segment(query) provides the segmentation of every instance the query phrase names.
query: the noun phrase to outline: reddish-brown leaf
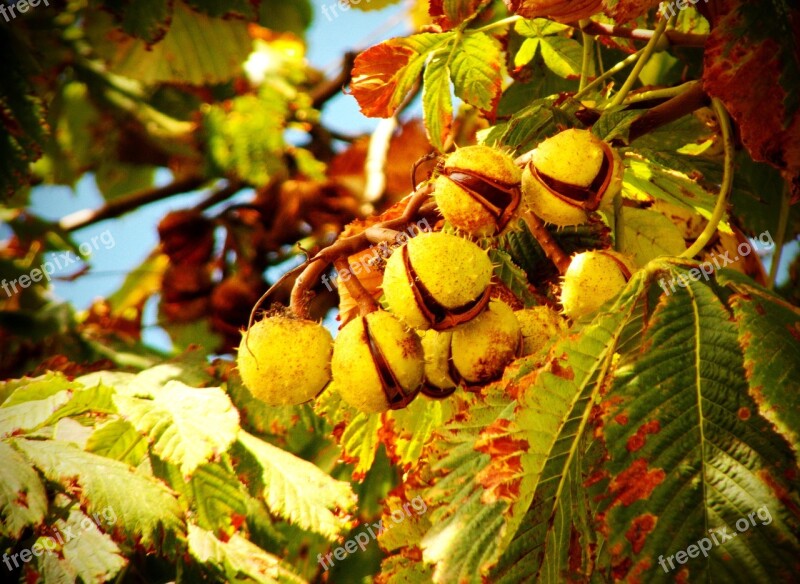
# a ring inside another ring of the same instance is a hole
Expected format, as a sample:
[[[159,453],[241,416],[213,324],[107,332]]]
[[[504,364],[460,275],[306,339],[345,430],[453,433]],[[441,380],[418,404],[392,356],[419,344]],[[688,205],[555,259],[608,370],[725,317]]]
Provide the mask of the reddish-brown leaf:
[[[711,34],[707,42],[704,63],[703,84],[707,93],[722,100],[730,114],[738,125],[742,142],[754,160],[767,162],[782,171],[787,178],[796,177],[800,172],[800,99],[797,82],[800,69],[800,57],[796,48],[800,43],[800,10],[787,8],[785,14],[779,14],[767,0],[747,1],[730,0],[715,3]]]
[[[661,0],[605,0],[603,9],[606,14],[614,19],[621,24],[634,20],[645,13],[652,8],[659,6]],[[667,4],[674,0],[666,0]],[[677,4],[675,10],[678,10]]]
[[[352,93],[358,102],[362,113],[369,117],[391,117],[403,96],[397,96],[398,74],[407,65],[414,54],[413,50],[392,41],[388,41],[372,47],[358,55],[355,61],[352,77],[351,88]]]
[[[560,22],[571,22],[586,18],[601,11],[603,7],[603,0],[504,0],[509,10],[525,18],[547,17]]]

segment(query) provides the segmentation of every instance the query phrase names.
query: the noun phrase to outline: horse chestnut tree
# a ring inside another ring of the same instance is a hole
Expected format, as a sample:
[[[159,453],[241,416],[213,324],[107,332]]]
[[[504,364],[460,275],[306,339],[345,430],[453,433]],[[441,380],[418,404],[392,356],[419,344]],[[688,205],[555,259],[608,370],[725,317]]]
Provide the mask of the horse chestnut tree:
[[[575,582],[791,582],[800,571],[800,310],[798,252],[800,183],[799,8],[766,0],[717,2],[512,0],[383,0],[321,3],[262,0],[98,2],[7,4],[0,41],[6,60],[0,82],[0,196],[4,196],[0,239],[0,534],[5,582]],[[317,36],[331,26],[348,31],[346,48],[326,35],[325,72],[315,68]],[[400,18],[399,37],[379,39]]]

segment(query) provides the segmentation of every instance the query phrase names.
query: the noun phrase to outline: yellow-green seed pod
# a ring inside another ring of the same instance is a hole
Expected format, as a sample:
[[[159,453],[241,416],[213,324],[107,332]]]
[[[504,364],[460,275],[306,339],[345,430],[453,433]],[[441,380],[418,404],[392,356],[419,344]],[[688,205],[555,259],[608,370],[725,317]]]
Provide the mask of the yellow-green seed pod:
[[[364,413],[376,413],[407,406],[419,392],[424,377],[424,363],[422,346],[417,335],[386,311],[379,310],[351,320],[339,333],[334,343],[332,370],[336,388],[344,400],[353,407]]]
[[[522,355],[530,355],[536,353],[556,336],[562,333],[566,328],[566,323],[563,317],[555,310],[547,306],[538,306],[520,310],[515,312],[523,337]]]
[[[439,332],[432,330],[422,332],[421,339],[425,357],[425,379],[426,385],[422,390],[424,394],[430,397],[439,398],[449,396],[457,387],[461,376],[454,368],[451,357],[451,349],[452,331]]]
[[[622,290],[635,270],[630,260],[621,254],[608,250],[582,252],[573,257],[563,279],[560,299],[565,315],[574,320],[594,312]]]
[[[387,261],[382,287],[389,310],[412,328],[423,330],[430,328],[445,330],[469,319],[482,310],[488,301],[488,289],[494,269],[486,251],[466,239],[440,232],[418,234],[401,248],[397,249]]]
[[[445,219],[456,228],[476,237],[492,236],[502,231],[515,215],[521,199],[520,182],[522,173],[509,155],[502,151],[488,146],[477,145],[460,148],[448,156],[439,175],[434,181],[434,194],[437,204]]]
[[[486,310],[470,321],[461,325],[454,330],[451,343],[452,360],[454,366],[464,381],[470,384],[482,384],[499,378],[507,365],[516,357],[519,351],[521,338],[520,327],[512,309],[502,301],[492,300]]]
[[[330,380],[330,366],[333,343],[330,333],[320,323],[281,316],[273,316],[255,323],[243,336],[238,350],[237,365],[243,383],[256,398],[270,405],[290,405],[299,404],[314,398]]]
[[[615,195],[621,190],[623,168],[619,155],[606,143],[587,130],[569,129],[543,141],[531,153],[530,160],[522,173],[522,190],[524,204],[546,222],[561,226],[582,224],[588,220],[588,214],[600,208],[609,208]]]

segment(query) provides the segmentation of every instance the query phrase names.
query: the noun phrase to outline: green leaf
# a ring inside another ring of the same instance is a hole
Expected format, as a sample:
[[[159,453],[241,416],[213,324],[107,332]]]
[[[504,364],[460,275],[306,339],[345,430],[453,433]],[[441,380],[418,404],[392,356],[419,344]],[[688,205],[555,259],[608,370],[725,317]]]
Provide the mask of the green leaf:
[[[72,581],[101,584],[112,580],[128,562],[113,539],[98,529],[98,525],[108,531],[113,531],[113,522],[106,520],[112,518],[113,514],[98,514],[93,518],[73,506],[68,512],[66,519],[58,519],[51,523],[52,531],[60,536],[55,538],[44,536],[39,537],[36,543],[46,550],[61,538],[63,545],[57,546],[57,551],[45,551],[44,555],[35,559],[45,582],[59,582],[62,575],[67,574]]]
[[[68,402],[56,409],[48,419],[42,424],[46,426],[52,425],[65,418],[77,416],[90,412],[96,414],[109,414],[116,413],[116,409],[113,401],[114,390],[112,388],[100,384],[84,389],[80,389],[73,392]]]
[[[63,391],[67,391],[81,387],[80,383],[69,381],[63,374],[55,372],[50,372],[34,378],[26,377],[16,380],[8,380],[1,383],[0,393],[7,396],[1,407],[7,407],[49,398]]]
[[[167,478],[171,486],[185,498],[185,504],[191,511],[193,520],[201,527],[214,533],[231,535],[237,530],[239,521],[248,514],[247,500],[249,496],[244,487],[227,462],[221,463],[209,463],[200,465],[192,475],[191,479],[186,481],[178,468],[174,465],[156,460],[154,467],[156,474]]]
[[[514,63],[515,67],[520,67],[527,64],[534,59],[535,56],[540,44],[540,40],[536,38],[530,38],[524,40],[514,57]]]
[[[44,103],[34,92],[29,79],[40,73],[38,65],[34,62],[32,48],[18,38],[12,27],[2,26],[0,30],[0,55],[16,55],[6,65],[0,79],[0,107],[3,131],[0,135],[0,196],[7,198],[11,196],[19,189],[28,184],[30,171],[29,166],[41,156],[43,147],[48,139]]]
[[[204,126],[208,139],[208,155],[211,162],[222,171],[233,174],[257,186],[264,186],[276,175],[284,171],[283,151],[285,147],[283,133],[289,109],[288,96],[268,86],[263,86],[259,96],[245,95],[236,98],[226,105],[215,105],[207,108],[204,118]]]
[[[556,574],[562,573],[559,564],[570,550],[570,536],[584,522],[585,508],[578,500],[580,496],[579,480],[590,414],[610,368],[614,349],[635,307],[635,295],[630,292],[640,289],[643,277],[641,271],[629,284],[627,290],[612,307],[601,313],[577,335],[567,337],[556,343],[549,354],[558,356],[546,364],[543,369],[517,381],[524,388],[512,427],[522,429],[527,446],[520,447],[523,475],[520,479],[522,496],[517,503],[531,502],[528,511],[513,518],[515,526],[520,526],[493,574],[494,582],[512,582],[540,577],[547,581],[553,581]],[[587,546],[592,541],[583,539]]]
[[[508,502],[500,500],[483,500],[486,493],[478,477],[484,472],[491,458],[488,454],[476,449],[476,443],[483,428],[511,409],[508,396],[502,391],[495,390],[479,400],[467,396],[468,404],[458,404],[462,414],[439,431],[441,438],[434,443],[428,453],[428,462],[437,480],[421,494],[429,508],[427,514],[431,527],[420,543],[425,563],[435,563],[433,582],[481,582],[480,576],[496,559],[506,523],[504,512],[508,507]]]
[[[142,39],[149,44],[157,42],[165,35],[169,27],[172,10],[172,3],[165,0],[147,0],[134,2],[130,0],[106,0],[101,4],[117,17],[123,31],[128,35]]]
[[[539,38],[544,36],[551,35],[570,30],[569,26],[544,18],[538,18],[534,19],[522,19],[515,22],[514,27],[515,32],[527,38]]]
[[[748,385],[748,392],[757,406],[759,413],[771,423],[776,432],[785,438],[794,451],[796,460],[800,460],[800,313],[797,308],[782,301],[772,294],[757,286],[737,272],[722,270],[717,277],[718,282],[735,291],[736,295],[730,299],[734,317],[738,325],[738,338],[744,354],[744,370]]]
[[[578,42],[572,39],[561,37],[550,37],[540,40],[541,53],[547,67],[559,76],[563,78],[573,78],[580,75],[582,64],[582,47]]]
[[[340,441],[345,459],[355,464],[353,474],[354,480],[364,477],[373,464],[380,441],[378,437],[378,432],[381,427],[380,416],[362,413],[358,413],[345,427],[342,433]]]
[[[492,133],[485,141],[511,147],[519,151],[527,151],[547,135],[556,133],[553,107],[548,103],[539,103],[521,110],[516,114],[506,124],[498,125]]]
[[[48,507],[48,502],[44,487],[41,482],[37,473],[22,456],[4,441],[0,441],[0,466],[3,470],[0,479],[0,515],[3,519],[0,523],[0,534],[8,538],[19,539],[24,529],[29,526],[38,526],[43,520]]]
[[[736,168],[734,174],[734,186],[731,195],[731,202],[734,214],[741,221],[743,229],[749,234],[758,234],[766,232],[777,233],[779,228],[781,205],[785,182],[779,171],[767,164],[754,162],[746,152],[739,152],[736,158]],[[792,204],[789,208],[789,219],[786,233],[797,233],[800,229],[800,206]],[[712,180],[717,177],[707,177]],[[713,182],[719,182],[721,178]]]
[[[98,188],[107,202],[133,193],[152,187],[155,174],[155,167],[125,164],[117,160],[106,160],[100,165],[95,174],[95,181]]]
[[[637,266],[643,267],[651,260],[661,256],[678,256],[687,248],[681,232],[672,221],[662,214],[656,211],[627,207],[623,207],[623,248],[618,251],[633,256],[634,261]]]
[[[736,323],[710,284],[687,277],[689,264],[663,262],[652,278],[684,276],[690,283],[656,303],[653,311],[634,327],[621,352],[614,381],[599,407],[603,414],[594,431],[595,440],[603,443],[608,452],[588,497],[596,497],[600,532],[607,534],[608,555],[601,557],[599,569],[608,571],[624,556],[632,561],[614,574],[621,579],[634,568],[645,581],[671,581],[685,569],[696,580],[716,578],[740,582],[791,579],[800,545],[800,519],[792,510],[798,493],[797,482],[789,473],[797,473],[797,463],[785,440],[773,432],[749,393]],[[668,571],[659,566],[659,559],[703,540],[709,541],[708,558],[698,558]],[[722,539],[721,529],[732,535],[729,541]],[[712,543],[712,533],[722,540],[719,546]],[[748,514],[760,518],[751,523]]]
[[[193,388],[173,379],[157,392],[153,400],[117,395],[114,399],[120,412],[138,431],[152,442],[152,451],[164,460],[176,464],[187,478],[200,464],[210,461],[228,450],[236,437],[239,426],[238,413],[226,393],[219,388]]]
[[[502,49],[498,40],[491,36],[484,33],[474,33],[466,36],[452,48],[450,68],[456,96],[472,106],[484,111],[492,111],[496,107],[501,95],[504,70]]]
[[[8,436],[22,432],[33,430],[46,422],[56,410],[68,403],[71,398],[71,391],[64,390],[44,399],[29,401],[20,404],[0,407],[0,437]]]
[[[222,2],[216,2],[212,0],[186,0],[189,5],[198,10],[215,17],[226,16],[233,17],[237,16],[251,19],[254,15],[254,5],[257,6],[260,2],[251,3],[247,0],[226,0]]]
[[[184,2],[176,1],[174,6],[170,28],[160,41],[150,47],[145,41],[123,35],[110,38],[109,31],[113,29],[108,16],[100,11],[89,11],[86,24],[87,34],[98,54],[107,61],[111,72],[149,85],[165,82],[175,82],[193,85],[202,85],[227,81],[241,72],[242,66],[252,48],[252,41],[247,31],[247,23],[240,20],[214,18],[191,9]]]
[[[184,538],[184,516],[177,500],[163,484],[154,479],[136,473],[126,464],[82,451],[73,445],[51,441],[37,441],[25,439],[12,439],[11,444],[33,463],[47,479],[59,484],[65,489],[79,489],[82,504],[91,513],[113,513],[117,518],[115,525],[129,540],[149,550],[154,548],[170,553],[175,553],[176,540]]]
[[[682,173],[668,168],[661,164],[652,160],[646,160],[631,156],[626,156],[624,160],[625,169],[623,179],[623,195],[628,198],[641,201],[651,201],[659,199],[681,207],[695,210],[706,219],[710,219],[716,200],[716,196],[703,188],[697,181]]]
[[[408,466],[419,460],[424,448],[432,438],[434,433],[451,417],[453,405],[451,400],[436,400],[416,399],[406,408],[391,411],[387,416],[382,435],[391,429],[393,436],[383,438],[387,448],[392,448],[399,464]]]
[[[333,539],[342,531],[346,524],[345,518],[341,514],[350,509],[355,503],[355,497],[349,484],[335,480],[314,465],[255,437],[243,431],[239,431],[238,443],[246,451],[241,454],[250,454],[258,468],[264,497],[270,510],[303,528]]]
[[[448,59],[446,53],[439,53],[432,58],[424,72],[423,101],[423,116],[429,140],[434,147],[442,153],[445,148],[445,143],[450,133],[452,121],[452,107],[450,77],[450,71],[447,63]]]
[[[526,308],[538,305],[539,303],[529,288],[530,284],[525,273],[522,269],[515,265],[510,255],[505,251],[498,249],[489,249],[489,255],[494,265],[494,271],[495,275],[523,304]]]
[[[604,111],[592,127],[592,133],[602,139],[606,141],[610,142],[616,138],[621,139],[624,143],[628,143],[629,139],[630,126],[635,120],[642,116],[642,112],[637,110],[616,109]]]
[[[145,439],[130,422],[120,419],[114,419],[96,427],[85,445],[85,450],[91,453],[122,462],[134,467],[138,466],[144,461],[148,454],[148,445]]]
[[[267,584],[284,583],[299,584],[306,582],[288,567],[277,557],[264,551],[238,534],[233,535],[228,541],[222,542],[210,532],[190,524],[188,533],[189,553],[200,563],[214,568],[221,581],[237,583],[253,582]]]
[[[576,580],[587,577],[586,566],[599,579],[669,581],[683,575],[703,580],[722,573],[727,581],[758,581],[777,573],[779,579],[790,577],[792,559],[800,550],[800,521],[791,510],[797,494],[796,459],[784,438],[772,430],[748,392],[739,332],[716,285],[686,277],[694,262],[664,259],[637,273],[616,303],[584,329],[558,342],[549,354],[556,357],[516,385],[524,388],[514,425],[527,430],[526,446],[498,451],[485,472],[499,471],[504,458],[519,452],[526,473],[520,480],[523,495],[533,489],[531,506],[491,578],[497,582]],[[669,571],[658,563],[703,540],[709,543],[708,559],[701,558]],[[655,284],[659,279],[685,277],[689,284],[670,296]],[[708,529],[735,532],[738,539],[720,545],[711,543]],[[740,302],[751,302],[750,295],[742,295]],[[777,302],[763,295],[761,302]]]
[[[309,0],[296,0],[290,3],[280,0],[261,0],[259,14],[259,23],[273,31],[289,31],[302,38],[306,30],[313,21],[314,11]]]

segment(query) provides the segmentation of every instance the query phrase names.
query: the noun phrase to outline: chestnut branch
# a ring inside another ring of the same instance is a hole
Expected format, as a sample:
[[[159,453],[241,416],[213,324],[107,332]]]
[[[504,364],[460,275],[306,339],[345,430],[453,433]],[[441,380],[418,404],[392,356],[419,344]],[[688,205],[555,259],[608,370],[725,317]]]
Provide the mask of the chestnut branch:
[[[314,296],[313,287],[318,283],[328,267],[338,259],[351,255],[368,247],[370,242],[369,235],[366,230],[358,234],[338,240],[328,247],[319,252],[305,264],[304,268],[295,281],[290,298],[290,307],[299,318],[311,318],[307,308]],[[409,196],[407,205],[401,216],[372,226],[373,232],[375,228],[394,230],[404,227],[413,220],[432,193],[432,185],[426,183]]]
[[[567,25],[587,34],[597,36],[610,36],[624,38],[629,38],[633,40],[649,41],[654,35],[655,31],[648,29],[631,28],[617,25],[613,25],[592,21],[588,21],[582,23],[574,22]],[[675,45],[697,47],[703,47],[709,35],[699,34],[685,33],[678,31],[672,30],[666,31],[664,36],[668,39],[671,45]]]

